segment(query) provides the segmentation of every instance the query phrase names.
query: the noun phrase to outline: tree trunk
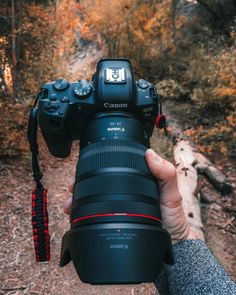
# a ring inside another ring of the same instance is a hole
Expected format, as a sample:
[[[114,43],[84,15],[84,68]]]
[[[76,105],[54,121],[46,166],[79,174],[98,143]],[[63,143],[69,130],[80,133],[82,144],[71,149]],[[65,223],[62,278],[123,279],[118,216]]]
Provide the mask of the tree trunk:
[[[12,38],[11,53],[12,65],[11,69],[12,73],[12,78],[13,94],[14,100],[17,100],[17,96],[16,81],[16,45],[15,28],[15,0],[11,0],[11,19],[12,17],[11,24],[11,30]]]
[[[173,35],[173,39],[175,47],[176,48],[177,48],[177,44],[176,29],[176,10],[177,2],[176,0],[172,0],[171,5],[172,3],[172,10],[171,8],[172,14],[172,19]]]
[[[21,12],[21,3],[20,1],[16,2],[15,0],[11,0],[11,18],[12,16],[11,25],[12,42],[11,51],[11,55],[12,63],[11,68],[12,76],[13,96],[15,102],[19,101],[19,60],[21,39],[20,32],[15,32],[21,28],[17,27],[19,26],[19,24],[17,20],[21,21],[21,15],[17,17],[17,12]]]
[[[21,68],[22,50],[22,30],[21,32],[22,20],[23,16],[22,15],[22,2],[18,0],[17,3],[17,26],[18,32],[16,36],[16,69],[15,67],[16,72],[15,83],[16,98],[19,102],[20,98],[20,74]]]
[[[10,93],[6,82],[4,77],[4,73],[1,67],[0,68],[0,87],[1,95],[4,97],[8,95],[10,95]]]

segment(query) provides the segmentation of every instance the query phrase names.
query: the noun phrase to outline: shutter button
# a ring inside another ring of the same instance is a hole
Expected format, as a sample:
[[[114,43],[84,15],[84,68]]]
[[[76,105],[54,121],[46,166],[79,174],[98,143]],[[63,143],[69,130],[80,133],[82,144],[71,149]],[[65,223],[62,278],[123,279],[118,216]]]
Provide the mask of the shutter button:
[[[149,84],[146,80],[142,79],[139,79],[138,84],[139,88],[144,89],[148,88]]]

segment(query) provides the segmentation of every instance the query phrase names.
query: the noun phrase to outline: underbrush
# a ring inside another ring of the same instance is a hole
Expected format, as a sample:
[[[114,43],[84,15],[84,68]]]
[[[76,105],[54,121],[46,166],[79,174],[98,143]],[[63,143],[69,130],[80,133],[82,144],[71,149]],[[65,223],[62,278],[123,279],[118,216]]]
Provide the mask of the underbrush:
[[[196,144],[198,149],[204,153],[213,155],[220,154],[232,160],[236,161],[236,134],[235,130],[236,122],[236,112],[232,112],[232,113],[224,118],[219,118],[218,122],[211,123],[211,117],[208,118],[209,122],[207,126],[202,125],[194,126],[184,131],[185,135],[190,136]]]
[[[26,133],[28,121],[28,116],[30,108],[28,104],[18,103],[14,104],[9,104],[10,98],[5,97],[3,102],[0,103],[0,153],[0,157],[13,157],[25,155],[29,152],[28,146],[28,142]]]

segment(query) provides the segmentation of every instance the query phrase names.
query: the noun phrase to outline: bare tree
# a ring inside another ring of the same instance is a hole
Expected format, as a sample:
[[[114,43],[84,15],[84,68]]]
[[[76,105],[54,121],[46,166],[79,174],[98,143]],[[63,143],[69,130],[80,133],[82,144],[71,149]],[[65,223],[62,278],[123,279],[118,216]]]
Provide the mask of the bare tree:
[[[172,0],[171,2],[172,8],[171,6],[172,18],[173,34],[173,39],[175,47],[177,48],[177,43],[176,28],[176,11],[177,5],[179,1],[180,0]]]
[[[9,91],[6,81],[5,82],[4,72],[0,64],[0,92],[2,97],[9,95]]]
[[[21,57],[22,45],[21,25],[22,19],[22,4],[21,0],[11,0],[11,37],[12,41],[11,48],[11,67],[12,77],[13,93],[13,97],[15,101],[16,102],[20,100],[19,91],[20,93],[20,76],[19,78],[20,70]]]
[[[11,67],[12,75],[13,93],[13,95],[16,102],[18,99],[17,79],[16,62],[17,64],[16,53],[16,35],[15,16],[15,0],[11,0],[11,35],[12,39],[11,50],[11,58],[12,62]]]

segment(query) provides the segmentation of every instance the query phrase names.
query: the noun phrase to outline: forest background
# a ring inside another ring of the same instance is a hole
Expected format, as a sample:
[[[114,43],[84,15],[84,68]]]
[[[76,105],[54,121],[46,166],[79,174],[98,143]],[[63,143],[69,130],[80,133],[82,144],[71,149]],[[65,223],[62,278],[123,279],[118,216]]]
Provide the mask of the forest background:
[[[177,0],[155,1],[136,1],[132,0],[122,1],[71,1],[67,0],[55,1],[39,1],[3,0],[0,5],[0,143],[0,156],[18,156],[28,152],[28,147],[25,135],[27,109],[32,102],[42,84],[60,77],[65,77],[71,81],[82,77],[90,78],[91,70],[86,69],[79,65],[75,72],[76,57],[81,48],[93,44],[102,51],[103,56],[114,57],[125,57],[132,60],[137,77],[144,77],[154,83],[162,81],[159,85],[159,92],[164,99],[169,99],[189,102],[189,112],[197,112],[199,122],[209,120],[209,126],[207,134],[200,124],[193,130],[189,130],[188,134],[194,136],[201,149],[207,152],[217,152],[235,159],[236,155],[236,148],[235,143],[223,140],[227,137],[236,138],[233,129],[235,122],[236,70],[235,27],[235,2],[230,0],[224,1],[219,0],[209,1],[183,1]]]
[[[114,0],[1,0],[0,5],[0,208],[0,229],[2,256],[0,266],[2,272],[0,284],[3,294],[77,294],[77,281],[70,268],[70,285],[62,285],[63,277],[68,275],[68,269],[62,271],[57,268],[60,241],[67,224],[55,198],[61,202],[65,195],[58,193],[60,180],[64,178],[65,184],[74,172],[71,167],[72,159],[62,162],[50,156],[41,137],[39,138],[42,166],[46,174],[46,179],[55,195],[49,203],[51,217],[52,244],[55,258],[50,266],[34,266],[30,218],[30,204],[29,191],[32,184],[30,180],[30,157],[26,134],[28,113],[39,90],[43,83],[63,77],[71,81],[85,78],[90,80],[98,60],[102,57],[124,57],[131,60],[136,78],[144,78],[155,84],[163,102],[165,110],[172,118],[176,119],[183,134],[187,136],[198,150],[202,152],[229,177],[234,192],[227,196],[211,193],[214,199],[202,205],[202,209],[206,240],[208,244],[234,279],[236,279],[236,258],[234,253],[236,244],[236,203],[235,196],[236,130],[236,2],[232,0]],[[166,157],[172,160],[172,144],[160,133],[154,132],[154,147]],[[92,291],[79,286],[82,291],[78,294],[130,294],[123,289]],[[142,292],[137,288],[133,294],[156,294],[154,290],[150,290],[145,286]],[[47,281],[43,280],[44,274],[48,274]],[[36,270],[32,278],[30,269]],[[75,163],[78,157],[72,152]],[[51,175],[57,175],[58,179],[52,179]]]

